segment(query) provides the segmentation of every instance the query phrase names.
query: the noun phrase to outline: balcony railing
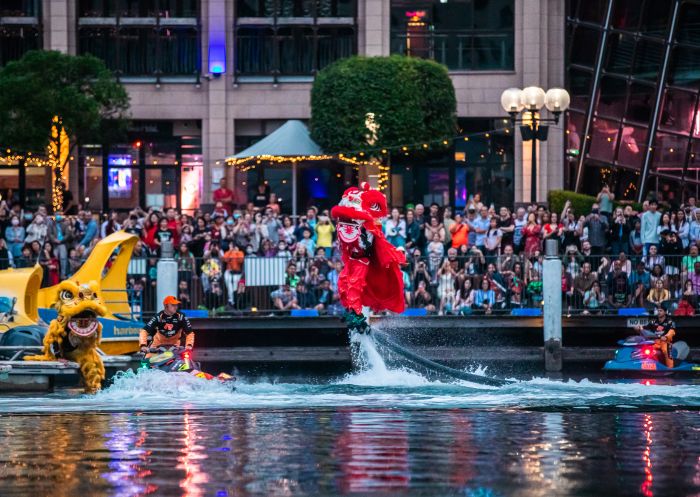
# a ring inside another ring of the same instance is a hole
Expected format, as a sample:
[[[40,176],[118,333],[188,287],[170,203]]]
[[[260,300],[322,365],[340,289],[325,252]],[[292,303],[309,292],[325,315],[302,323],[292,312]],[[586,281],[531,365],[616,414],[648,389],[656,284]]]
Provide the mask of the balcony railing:
[[[391,52],[396,54],[405,55],[435,60],[453,70],[512,70],[514,66],[514,36],[512,32],[490,31],[470,31],[435,31],[413,34],[402,32],[393,32],[391,36]]]

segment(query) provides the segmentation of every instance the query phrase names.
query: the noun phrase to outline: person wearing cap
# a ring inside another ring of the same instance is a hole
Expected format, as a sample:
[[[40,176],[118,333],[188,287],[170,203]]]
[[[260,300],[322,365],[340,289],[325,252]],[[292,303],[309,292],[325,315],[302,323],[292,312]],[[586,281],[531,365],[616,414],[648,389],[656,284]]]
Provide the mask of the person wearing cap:
[[[180,346],[184,335],[185,343],[186,348],[190,350],[193,348],[195,337],[190,321],[185,315],[177,311],[177,306],[181,303],[173,296],[166,296],[163,302],[164,309],[146,323],[140,332],[139,341],[140,348],[143,353],[147,351],[149,339],[152,340],[150,346],[154,348],[164,346]]]
[[[650,338],[654,340],[654,348],[661,351],[665,365],[670,368],[674,368],[674,362],[671,356],[672,343],[676,333],[676,326],[674,322],[668,315],[666,307],[663,305],[656,306],[657,318],[651,319],[647,325],[643,326],[636,326],[635,330],[646,338]]]

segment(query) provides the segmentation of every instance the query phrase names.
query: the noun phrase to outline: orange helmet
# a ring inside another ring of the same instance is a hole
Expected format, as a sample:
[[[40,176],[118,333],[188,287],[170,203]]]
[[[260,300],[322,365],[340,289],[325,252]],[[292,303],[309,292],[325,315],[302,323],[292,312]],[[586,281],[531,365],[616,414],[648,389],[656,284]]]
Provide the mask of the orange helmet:
[[[181,302],[173,296],[166,296],[163,302],[163,305],[173,304],[176,305],[180,304]]]

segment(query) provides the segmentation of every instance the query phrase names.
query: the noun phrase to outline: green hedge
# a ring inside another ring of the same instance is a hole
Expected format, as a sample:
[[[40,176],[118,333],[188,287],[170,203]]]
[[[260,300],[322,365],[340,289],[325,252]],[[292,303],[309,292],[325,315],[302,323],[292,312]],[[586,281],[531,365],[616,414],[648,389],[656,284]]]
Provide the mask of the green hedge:
[[[456,119],[456,99],[453,85],[445,67],[433,61],[401,56],[379,57],[364,57],[356,56],[340,60],[323,69],[316,77],[311,91],[311,137],[327,152],[332,153],[356,151],[423,143],[431,143],[454,136],[457,132]],[[374,113],[376,122],[380,125],[377,143],[371,147],[366,142],[365,118],[368,113]]]
[[[593,205],[596,201],[596,197],[588,195],[581,194],[566,190],[551,190],[548,194],[548,198],[549,208],[551,212],[561,213],[566,201],[569,200],[576,216],[585,215],[589,214]],[[615,207],[622,206],[631,205],[634,210],[641,213],[641,204],[630,202],[618,202],[614,202]]]

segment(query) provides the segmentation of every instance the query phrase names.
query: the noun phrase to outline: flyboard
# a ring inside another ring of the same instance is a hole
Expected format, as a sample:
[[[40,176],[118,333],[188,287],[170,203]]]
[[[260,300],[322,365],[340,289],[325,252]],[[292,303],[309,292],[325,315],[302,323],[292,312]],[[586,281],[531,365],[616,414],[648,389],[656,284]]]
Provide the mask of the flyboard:
[[[407,362],[416,370],[425,372],[429,377],[441,380],[460,380],[490,386],[499,387],[513,383],[515,381],[479,375],[455,369],[423,357],[408,349],[396,343],[386,334],[373,329],[369,326],[366,333],[370,337],[379,345],[387,349]],[[351,348],[359,347],[358,332],[354,331],[350,331],[351,335]],[[356,350],[352,353],[354,361],[361,353]],[[358,360],[359,364],[364,361]]]

